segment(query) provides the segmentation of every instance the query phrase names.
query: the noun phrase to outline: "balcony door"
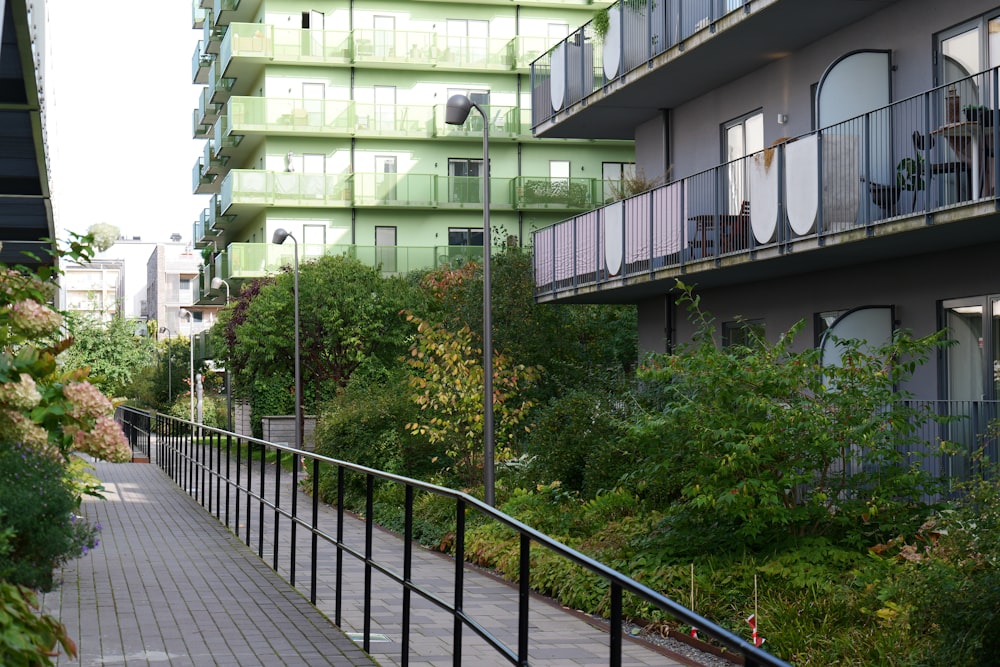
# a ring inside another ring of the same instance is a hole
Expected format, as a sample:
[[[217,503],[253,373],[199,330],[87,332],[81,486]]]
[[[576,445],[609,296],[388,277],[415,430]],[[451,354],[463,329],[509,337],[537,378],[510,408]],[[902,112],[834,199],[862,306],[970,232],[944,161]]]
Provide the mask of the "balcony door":
[[[326,155],[305,153],[302,157],[303,172],[301,176],[302,182],[302,192],[305,197],[317,199],[323,198],[325,191]]]
[[[396,86],[380,86],[376,85],[374,89],[375,115],[376,130],[380,132],[393,132],[397,130],[396,123]]]
[[[448,162],[450,187],[449,198],[452,203],[481,203],[482,199],[482,159],[450,158]]]
[[[388,273],[395,273],[397,270],[397,228],[393,226],[375,226],[376,261],[380,264],[382,271]]]
[[[307,117],[309,126],[314,127],[321,127],[323,123],[322,119],[326,90],[325,84],[312,82],[310,83],[304,82],[302,85],[302,105]]]
[[[383,59],[394,56],[395,52],[394,48],[395,42],[395,16],[376,15],[374,18],[374,54],[376,58]]]
[[[315,224],[302,224],[303,252],[304,257],[319,257],[325,254],[326,234],[327,225]]]
[[[997,400],[1000,393],[1000,296],[992,295],[944,301],[942,305],[942,324],[947,330],[947,337],[955,343],[943,351],[942,393],[948,401],[947,413],[960,419],[946,425],[946,437],[965,446],[970,451],[985,444],[995,448],[997,442],[985,443],[981,437],[990,421],[997,418]],[[962,475],[967,471],[964,467],[948,471],[954,475]]]
[[[447,37],[447,48],[446,59],[457,64],[468,65],[486,65],[488,58],[489,32],[489,21],[461,19],[448,19],[446,23]]]
[[[726,184],[721,212],[733,215],[739,214],[744,202],[749,200],[748,169],[744,158],[764,149],[763,112],[756,111],[727,123],[724,127],[723,161],[727,163]]]
[[[303,55],[323,56],[323,47],[325,23],[325,13],[314,10],[302,12],[301,17],[301,26],[304,32],[302,41]]]
[[[388,201],[395,201],[397,198],[397,160],[395,155],[376,155],[374,159],[375,163],[376,196],[381,200]]]

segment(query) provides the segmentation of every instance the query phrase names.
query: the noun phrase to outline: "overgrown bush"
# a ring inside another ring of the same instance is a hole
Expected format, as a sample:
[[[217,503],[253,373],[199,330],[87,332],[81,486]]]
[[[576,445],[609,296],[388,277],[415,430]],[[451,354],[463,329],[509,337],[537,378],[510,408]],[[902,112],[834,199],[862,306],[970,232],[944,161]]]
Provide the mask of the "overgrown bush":
[[[571,389],[534,412],[535,425],[527,437],[527,453],[532,456],[532,468],[540,483],[561,482],[564,488],[592,497],[602,490],[614,488],[622,475],[632,470],[631,457],[605,456],[601,450],[613,449],[625,432],[624,424],[611,406],[612,396],[585,389]]]
[[[0,555],[0,580],[44,590],[52,589],[54,569],[71,558],[78,557],[98,545],[98,527],[75,515],[78,503],[77,495],[64,478],[64,463],[41,454],[32,448],[18,444],[0,444],[0,532],[8,531],[7,547]]]
[[[921,451],[918,434],[926,421],[938,418],[926,408],[909,404],[903,388],[915,369],[935,350],[939,336],[915,339],[900,331],[883,347],[867,351],[859,341],[840,341],[842,365],[822,366],[817,349],[793,352],[792,343],[801,323],[772,344],[757,340],[753,347],[719,347],[713,337],[710,317],[698,311],[696,298],[687,295],[699,331],[692,342],[675,354],[651,357],[638,373],[639,380],[656,388],[661,404],[648,406],[648,414],[634,425],[631,437],[659,444],[636,468],[666,488],[678,490],[669,507],[679,526],[687,524],[691,530],[676,533],[681,540],[719,527],[729,539],[752,548],[773,546],[776,541],[823,535],[856,548],[870,546],[900,534],[912,535],[930,510],[923,498],[934,495],[936,480],[920,466],[922,456],[935,452]]]
[[[322,455],[409,477],[427,479],[444,466],[444,461],[435,463],[434,459],[439,453],[439,447],[430,445],[425,438],[416,437],[406,431],[405,425],[415,419],[419,410],[407,391],[399,390],[407,384],[406,374],[401,369],[393,373],[365,375],[349,383],[344,392],[327,403],[320,414],[315,433],[316,451]],[[334,500],[336,492],[336,479],[327,474],[320,478],[321,496],[330,503]],[[360,476],[350,475],[348,479],[350,496],[355,499],[363,499],[364,481]]]

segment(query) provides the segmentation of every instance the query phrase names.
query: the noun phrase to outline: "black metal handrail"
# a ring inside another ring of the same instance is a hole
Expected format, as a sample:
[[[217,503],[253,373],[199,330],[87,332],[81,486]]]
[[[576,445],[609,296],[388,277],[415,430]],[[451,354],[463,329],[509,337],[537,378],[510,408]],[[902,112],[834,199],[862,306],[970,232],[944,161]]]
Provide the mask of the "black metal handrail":
[[[465,628],[476,634],[512,665],[528,666],[530,629],[528,619],[532,544],[542,547],[607,582],[610,592],[610,628],[621,628],[623,620],[623,594],[631,594],[742,656],[747,667],[789,667],[787,663],[644,585],[510,517],[466,493],[281,445],[155,413],[156,462],[169,476],[239,536],[241,511],[245,512],[243,541],[251,547],[251,526],[255,513],[258,524],[256,552],[265,559],[264,538],[265,519],[273,519],[272,569],[278,570],[280,521],[287,520],[291,538],[288,567],[290,584],[295,585],[296,567],[295,559],[296,531],[301,528],[309,532],[311,560],[309,600],[317,604],[317,566],[320,541],[336,548],[335,625],[342,626],[343,567],[345,555],[364,564],[364,651],[371,652],[372,628],[372,576],[376,571],[402,586],[402,665],[409,663],[411,596],[415,594],[450,615],[454,621],[452,639],[453,665],[462,665],[462,635]],[[465,525],[469,509],[516,532],[520,537],[517,647],[509,646],[464,609]],[[418,490],[453,500],[455,504],[455,577],[451,602],[413,579],[414,495]],[[402,568],[375,559],[373,551],[373,506],[375,479],[401,485],[405,488]],[[344,498],[347,472],[364,476],[366,491],[364,551],[347,545],[344,536]],[[337,527],[335,535],[318,528],[320,465],[335,467],[337,478]],[[291,490],[299,488],[299,470],[309,468],[312,505],[306,513],[300,512],[294,490],[286,500],[281,497],[282,474],[291,475]],[[611,631],[608,664],[614,667],[622,665],[622,632]],[[150,419],[150,414],[122,406],[115,415],[122,425]],[[268,449],[275,454],[273,489],[268,496],[264,465]],[[282,471],[281,459],[287,455],[292,459],[291,473]],[[126,433],[139,434],[140,430],[126,427]],[[253,477],[254,463],[260,464],[257,476]]]
[[[148,461],[150,454],[151,430],[151,419],[149,414],[141,411],[128,409],[124,411],[116,411],[116,417],[123,428],[123,432],[132,449],[131,462]],[[124,417],[119,417],[120,413]]]

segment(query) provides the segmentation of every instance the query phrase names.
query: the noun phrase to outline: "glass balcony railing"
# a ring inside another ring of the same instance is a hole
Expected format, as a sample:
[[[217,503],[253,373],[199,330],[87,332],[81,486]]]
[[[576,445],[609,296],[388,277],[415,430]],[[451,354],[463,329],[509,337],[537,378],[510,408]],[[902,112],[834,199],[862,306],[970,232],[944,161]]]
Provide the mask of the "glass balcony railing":
[[[199,41],[194,50],[192,57],[192,83],[198,85],[208,84],[211,66],[215,59],[215,55],[203,53],[203,42]]]
[[[227,212],[231,206],[344,207],[394,206],[403,207],[457,208],[482,208],[484,198],[482,177],[467,177],[412,173],[365,173],[319,174],[249,170],[231,170],[222,181],[220,193],[220,209]],[[490,208],[500,210],[524,209],[585,210],[606,199],[610,182],[586,178],[563,179],[542,177],[492,177],[491,181]]]
[[[192,139],[208,139],[210,138],[213,127],[211,123],[205,123],[203,115],[198,109],[194,109],[192,119]]]
[[[757,153],[611,203],[533,233],[536,293],[557,295],[562,291],[650,274],[661,269],[714,270],[716,260],[728,256],[747,261],[766,261],[769,255],[759,250],[777,248],[825,246],[824,236],[853,233],[858,240],[926,228],[926,218],[944,210],[946,220],[962,214],[949,210],[985,200],[994,201],[1000,189],[1000,151],[993,150],[1000,142],[1000,70],[993,69],[807,134],[783,140]],[[948,102],[958,96],[965,111]],[[690,269],[686,265],[713,260]]]
[[[210,218],[205,210],[198,219],[193,223],[192,238],[196,246],[204,246],[217,236],[218,232],[212,228]]]
[[[543,36],[493,37],[446,36],[433,31],[357,29],[353,30],[285,28],[257,23],[233,23],[229,25],[224,37],[209,37],[219,32],[205,28],[205,40],[214,39],[212,50],[217,49],[225,69],[232,58],[256,58],[282,64],[306,64],[329,65],[358,63],[413,68],[433,67],[461,69],[509,71],[515,68],[526,69],[530,63],[552,45],[552,39]]]
[[[445,265],[455,267],[470,261],[482,262],[482,246],[362,246],[347,244],[299,244],[299,262],[326,255],[345,255],[356,259],[367,267],[378,269],[386,274],[401,274],[438,268]],[[279,246],[267,243],[232,243],[216,259],[213,273],[227,280],[241,280],[257,278],[276,273],[282,268],[293,264],[294,245],[288,244]]]
[[[194,194],[206,194],[212,192],[212,186],[215,180],[216,175],[207,173],[205,166],[204,158],[200,157],[196,159],[193,169],[192,176],[193,179],[192,186]]]
[[[203,28],[203,24],[206,17],[206,11],[202,6],[201,0],[192,0],[192,28],[197,30]]]
[[[209,90],[209,101],[213,104],[223,105],[230,97],[234,82],[235,81],[231,78],[221,76],[222,68],[217,57],[210,65],[207,83]]]
[[[488,133],[491,139],[500,138],[513,138],[521,136],[523,132],[530,134],[530,126],[521,124],[521,110],[517,107],[493,105],[483,105],[483,109],[489,121]],[[468,120],[462,125],[451,125],[444,122],[445,114],[444,104],[437,112],[435,132],[436,136],[449,137],[460,136],[476,138],[482,138],[483,117],[474,109],[470,112]]]
[[[229,105],[232,123],[231,132],[239,134],[283,132],[333,136],[372,136],[433,137],[435,123],[435,110],[434,106],[374,104],[358,103],[353,101],[326,99],[308,100],[285,98],[238,97],[232,97]]]

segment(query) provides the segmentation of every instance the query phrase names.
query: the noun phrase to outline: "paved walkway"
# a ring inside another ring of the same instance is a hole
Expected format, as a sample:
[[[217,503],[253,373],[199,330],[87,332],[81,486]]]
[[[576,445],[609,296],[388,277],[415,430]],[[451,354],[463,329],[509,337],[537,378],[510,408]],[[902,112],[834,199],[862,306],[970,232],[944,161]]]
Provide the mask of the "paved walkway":
[[[383,635],[371,643],[371,658],[343,633],[363,631],[363,566],[350,556],[344,560],[342,630],[334,626],[335,550],[321,542],[317,566],[317,607],[308,603],[310,554],[309,531],[300,528],[296,541],[296,590],[287,583],[291,544],[287,518],[280,521],[278,572],[271,570],[274,551],[274,513],[270,509],[261,517],[256,504],[248,514],[244,496],[238,517],[236,493],[224,488],[192,488],[192,498],[176,485],[154,464],[98,464],[96,473],[109,490],[108,501],[85,500],[83,513],[103,526],[101,547],[63,568],[63,585],[44,599],[46,609],[61,619],[80,648],[79,661],[61,660],[60,665],[188,666],[217,665],[401,665],[401,585],[376,571],[373,577],[372,632]],[[558,667],[609,665],[609,634],[580,615],[534,596],[530,604],[531,641],[529,652],[531,664]],[[464,610],[509,646],[516,646],[518,590],[494,576],[466,566]],[[452,664],[452,618],[433,605],[413,595],[409,665],[435,667]],[[414,549],[413,579],[422,586],[437,587],[441,598],[451,600],[455,561],[437,552]],[[695,664],[646,644],[625,640],[622,665],[636,667]],[[462,641],[463,662],[477,667],[510,664],[467,628]],[[395,565],[401,563],[402,541],[393,534],[375,530],[373,559]],[[346,544],[363,552],[364,522],[350,517],[343,526]],[[250,472],[255,492],[262,479],[273,499],[274,467],[255,464],[243,472]],[[333,533],[337,519],[335,510],[322,505],[318,526]],[[232,514],[220,517],[238,531],[238,538],[211,515],[228,509]],[[292,495],[289,476],[282,477],[282,507]],[[305,513],[312,499],[299,494],[299,511]],[[210,515],[202,505],[214,503]]]
[[[156,466],[145,464],[96,464],[96,473],[107,488],[106,500],[87,499],[82,513],[102,525],[101,544],[90,553],[65,565],[61,574],[62,585],[43,597],[43,608],[63,621],[80,652],[77,661],[61,656],[58,665],[149,667],[259,666],[366,665],[377,664],[302,596],[181,490]]]

